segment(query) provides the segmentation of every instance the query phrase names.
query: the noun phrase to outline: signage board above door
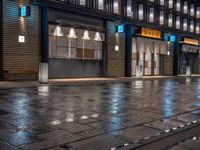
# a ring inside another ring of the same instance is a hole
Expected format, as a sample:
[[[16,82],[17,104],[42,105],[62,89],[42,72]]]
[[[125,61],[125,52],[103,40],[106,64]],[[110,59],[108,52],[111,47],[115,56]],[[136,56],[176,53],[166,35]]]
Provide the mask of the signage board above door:
[[[187,44],[194,45],[198,46],[199,45],[199,41],[195,39],[188,38],[184,38],[184,43]]]
[[[141,31],[141,35],[147,37],[159,39],[161,38],[161,31],[148,28],[146,28],[142,27]]]

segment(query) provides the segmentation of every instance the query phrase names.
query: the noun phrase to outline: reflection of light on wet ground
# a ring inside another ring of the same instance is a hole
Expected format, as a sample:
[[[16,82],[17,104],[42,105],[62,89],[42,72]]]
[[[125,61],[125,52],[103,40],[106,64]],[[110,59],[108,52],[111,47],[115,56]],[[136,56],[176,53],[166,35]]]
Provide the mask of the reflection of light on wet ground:
[[[68,113],[66,118],[65,121],[66,122],[74,122],[75,118],[75,114],[72,113]]]
[[[40,96],[48,96],[49,88],[49,86],[41,86],[39,87],[38,88],[38,92]]]
[[[143,81],[141,80],[136,80],[135,83],[135,88],[138,89],[139,89],[143,88]]]
[[[61,124],[61,121],[60,120],[57,120],[53,121],[49,124],[53,125],[57,125]]]
[[[170,117],[168,116],[173,116],[174,114],[174,95],[175,97],[173,89],[176,88],[173,86],[175,86],[172,82],[168,81],[167,81],[164,88],[165,88],[164,93],[164,108],[165,116]]]
[[[96,118],[100,117],[99,116],[99,114],[92,114],[91,117]]]
[[[110,106],[110,111],[108,111],[114,114],[117,114],[121,109],[121,108],[125,106],[123,104],[124,100],[125,96],[126,98],[125,94],[127,94],[124,87],[124,84],[114,84],[113,86],[112,84],[111,91],[111,102],[112,102]],[[115,130],[121,127],[122,123],[122,119],[121,118],[117,118],[117,119],[112,117],[111,115],[109,118],[108,128],[111,130]],[[114,124],[110,122],[115,122],[115,124]]]
[[[88,119],[88,116],[81,116],[81,120],[84,120]]]

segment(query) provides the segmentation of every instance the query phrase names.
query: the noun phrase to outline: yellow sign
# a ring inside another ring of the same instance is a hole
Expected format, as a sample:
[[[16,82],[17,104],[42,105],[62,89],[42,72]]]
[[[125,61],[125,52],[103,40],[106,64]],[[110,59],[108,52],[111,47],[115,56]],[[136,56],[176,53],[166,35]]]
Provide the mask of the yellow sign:
[[[141,33],[142,36],[154,38],[159,39],[161,38],[161,31],[152,29],[146,28],[143,27]]]
[[[198,45],[199,43],[199,41],[195,39],[188,38],[184,38],[184,42],[185,44]]]

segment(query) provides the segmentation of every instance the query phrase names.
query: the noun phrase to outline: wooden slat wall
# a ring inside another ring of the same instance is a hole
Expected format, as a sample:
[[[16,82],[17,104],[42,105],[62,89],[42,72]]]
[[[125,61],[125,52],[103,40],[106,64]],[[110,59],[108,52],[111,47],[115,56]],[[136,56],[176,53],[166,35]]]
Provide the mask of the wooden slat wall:
[[[3,69],[5,70],[18,69],[38,69],[39,58],[40,50],[40,12],[39,8],[35,6],[31,6],[31,16],[29,17],[19,17],[19,7],[18,3],[14,1],[4,0],[3,1],[3,59]],[[25,43],[18,43],[18,36],[20,35],[24,35],[25,37]],[[27,78],[32,75],[24,75],[24,78]]]
[[[169,55],[164,55],[164,75],[168,76],[172,76],[173,74],[173,55],[171,54],[172,55],[167,56]]]

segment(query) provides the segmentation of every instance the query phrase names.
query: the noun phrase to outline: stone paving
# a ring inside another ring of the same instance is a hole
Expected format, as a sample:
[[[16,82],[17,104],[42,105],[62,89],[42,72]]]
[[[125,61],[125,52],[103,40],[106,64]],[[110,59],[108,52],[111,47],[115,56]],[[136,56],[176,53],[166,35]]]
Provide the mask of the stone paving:
[[[46,85],[30,86],[14,88],[0,88],[0,149],[6,150],[19,149],[35,150],[39,149],[60,150],[71,149],[79,150],[130,149],[139,148],[146,144],[147,140],[155,139],[155,136],[161,137],[163,133],[170,135],[176,132],[175,129],[200,120],[200,79],[193,79],[191,83],[187,83],[182,79],[170,79],[166,80],[162,79],[155,79],[153,80],[140,80],[131,82],[117,83],[104,83],[73,85]],[[176,150],[180,149],[187,150],[192,149],[196,150],[200,145],[200,141],[197,134],[196,139],[191,138],[173,145],[169,145],[169,150]],[[170,131],[174,129],[173,133]],[[195,145],[196,147],[190,146]]]

